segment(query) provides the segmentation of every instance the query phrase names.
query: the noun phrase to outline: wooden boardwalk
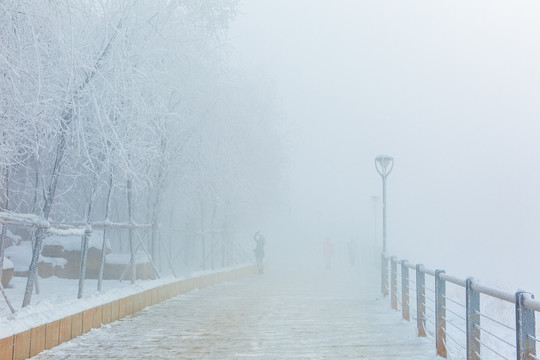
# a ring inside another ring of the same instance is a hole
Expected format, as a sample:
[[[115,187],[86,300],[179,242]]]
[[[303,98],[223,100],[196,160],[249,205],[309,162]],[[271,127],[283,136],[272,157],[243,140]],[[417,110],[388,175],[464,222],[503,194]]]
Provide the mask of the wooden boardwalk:
[[[379,280],[375,271],[371,269],[348,268],[339,270],[287,271],[272,271],[232,283],[223,284],[182,295],[147,309],[140,313],[101,328],[39,355],[36,359],[68,359],[72,358],[103,359],[145,359],[149,358],[190,359],[242,359],[247,358],[270,359],[436,359],[432,340],[416,337],[415,324],[402,320],[399,312],[391,311],[387,299],[379,299]]]

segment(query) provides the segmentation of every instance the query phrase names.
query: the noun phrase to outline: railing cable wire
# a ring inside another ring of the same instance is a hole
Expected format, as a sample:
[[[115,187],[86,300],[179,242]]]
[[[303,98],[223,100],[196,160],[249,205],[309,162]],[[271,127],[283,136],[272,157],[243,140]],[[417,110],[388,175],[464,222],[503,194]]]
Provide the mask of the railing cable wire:
[[[445,299],[457,305],[463,307],[461,308],[466,308],[466,306],[461,303],[458,302],[446,296],[444,296]]]
[[[496,335],[489,331],[484,328],[481,327],[476,324],[474,326],[482,332],[484,332],[499,340],[513,348],[516,348],[516,345],[509,342]]]
[[[532,340],[536,342],[540,342],[540,339],[537,338],[530,335],[527,336]]]
[[[509,326],[505,324],[482,313],[476,310],[475,309],[475,313],[479,315],[484,318],[485,318],[502,326],[514,332],[516,331],[516,329]]]
[[[446,323],[451,325],[456,329],[466,335],[466,331],[464,330],[460,327],[449,320],[445,317],[442,317],[448,322]]]
[[[455,344],[461,348],[461,349],[466,350],[466,347],[458,342],[458,341],[447,332],[446,329],[443,329],[447,337],[452,340]],[[446,348],[446,343],[445,346]],[[447,349],[448,351],[448,348]]]
[[[498,352],[489,346],[482,342],[478,339],[475,340],[484,347],[486,348],[495,354],[506,360],[510,360],[503,355]]]
[[[454,315],[458,318],[466,322],[467,322],[466,318],[465,318],[461,315],[457,313],[445,306],[442,307],[445,309],[449,312]]]

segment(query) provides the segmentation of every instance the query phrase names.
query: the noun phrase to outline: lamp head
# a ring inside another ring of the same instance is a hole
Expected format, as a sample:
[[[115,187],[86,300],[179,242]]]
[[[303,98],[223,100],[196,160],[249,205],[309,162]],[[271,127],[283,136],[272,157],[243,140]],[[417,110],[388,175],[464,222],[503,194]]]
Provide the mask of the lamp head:
[[[380,175],[384,177],[388,175],[391,171],[393,167],[394,161],[393,157],[386,155],[380,155],[375,158],[375,162],[376,168]]]

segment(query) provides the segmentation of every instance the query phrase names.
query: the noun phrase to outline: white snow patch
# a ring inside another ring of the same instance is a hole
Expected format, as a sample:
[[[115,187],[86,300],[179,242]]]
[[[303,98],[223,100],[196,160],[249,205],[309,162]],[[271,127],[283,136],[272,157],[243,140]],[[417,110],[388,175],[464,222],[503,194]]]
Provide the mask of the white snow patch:
[[[79,229],[70,229],[65,231],[65,236],[52,236],[45,238],[43,244],[46,245],[57,245],[62,247],[66,251],[80,251],[82,238],[80,234],[73,235],[73,230],[81,231]],[[93,230],[88,241],[88,248],[95,248],[101,250],[102,246],[103,238],[103,230]],[[111,247],[108,238],[106,240],[106,245],[109,249]]]
[[[5,257],[4,256],[3,265],[3,270],[12,269],[14,269],[14,265],[12,261],[9,258]]]
[[[18,272],[21,271],[27,271],[29,268],[32,256],[32,247],[30,241],[24,241],[18,246],[12,246],[5,249],[5,256],[11,260],[14,265],[14,270]]]
[[[128,281],[120,282],[116,280],[103,280],[103,291],[100,293],[96,291],[97,280],[89,279],[85,280],[85,293],[82,299],[77,299],[78,279],[61,279],[55,276],[44,279],[40,278],[40,284],[43,293],[39,295],[34,294],[32,298],[32,304],[23,308],[17,308],[17,304],[22,303],[26,282],[26,277],[14,277],[6,291],[8,298],[18,311],[12,315],[4,302],[0,300],[0,339],[83,311],[107,303],[157,287],[182,280],[212,273],[226,272],[235,269],[250,266],[250,264],[242,264],[214,271],[209,270],[193,272],[189,275],[176,277],[169,276],[155,280],[137,280],[133,285]],[[53,293],[44,293],[49,289],[54,290]]]
[[[41,262],[50,263],[54,266],[52,267],[56,267],[58,266],[64,268],[65,264],[67,264],[67,259],[63,258],[57,258],[40,256],[40,260]]]
[[[55,228],[51,228],[47,230],[47,233],[53,236],[75,236],[82,237],[85,233],[85,229],[83,228],[63,229]]]

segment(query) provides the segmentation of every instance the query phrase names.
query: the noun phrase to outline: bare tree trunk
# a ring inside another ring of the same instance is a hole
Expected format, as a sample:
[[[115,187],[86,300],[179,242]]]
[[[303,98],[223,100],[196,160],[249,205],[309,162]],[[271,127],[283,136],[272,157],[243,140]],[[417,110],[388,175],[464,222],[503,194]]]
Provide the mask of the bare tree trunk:
[[[176,278],[177,276],[172,263],[171,259],[169,255],[169,252],[166,252],[166,256],[168,261],[169,266],[174,277]],[[158,233],[157,237],[158,236],[162,244],[161,244],[164,248],[165,246],[165,244],[163,244],[163,240],[161,234],[162,233]]]
[[[40,173],[39,168],[39,149],[36,153],[35,158],[36,163],[35,164],[35,186],[33,204],[33,213],[35,214],[39,212],[39,205],[38,200],[40,192],[40,184],[39,177]],[[35,293],[40,295],[40,291],[39,274],[38,269],[36,269],[36,275],[34,279]],[[36,236],[36,230],[34,229],[31,234],[32,244],[32,250],[34,248],[37,237]],[[37,138],[35,143],[38,143]]]
[[[157,224],[153,218],[152,222],[151,237],[151,255],[152,259],[156,264],[156,253],[157,253],[156,249],[157,245],[156,246],[157,240]],[[158,265],[160,273],[162,270],[161,265],[161,261],[159,258]]]
[[[84,289],[84,283],[86,272],[86,267],[88,252],[88,241],[91,234],[90,220],[92,215],[93,205],[97,191],[97,184],[101,166],[100,163],[95,170],[93,179],[86,217],[86,227],[85,232],[81,240],[81,252],[80,275],[79,280],[78,299],[82,298],[83,293]]]
[[[11,312],[14,313],[15,313],[15,310],[9,301],[4,291],[4,289],[1,283],[0,284],[0,291],[3,297],[6,302],[6,303],[10,309]]]
[[[48,190],[45,196],[45,201],[43,209],[43,216],[47,221],[53,203],[60,173],[61,165],[66,147],[67,136],[67,132],[73,119],[73,107],[74,101],[79,99],[83,91],[96,74],[106,56],[109,52],[113,42],[117,35],[116,31],[97,59],[90,73],[88,73],[85,79],[82,83],[75,91],[72,98],[64,109],[60,120],[59,137],[56,150],[56,155],[51,178]],[[23,302],[23,307],[30,305],[33,286],[37,272],[37,267],[44,237],[46,233],[44,229],[37,229],[35,237],[35,245],[33,250]],[[121,27],[121,20],[117,28]]]
[[[205,245],[204,222],[204,206],[202,196],[201,194],[200,203],[200,210],[201,208],[200,219],[201,238],[202,254],[202,259],[201,268],[205,270],[205,260],[206,256]]]
[[[48,190],[45,197],[45,203],[43,209],[43,218],[48,219],[54,198],[60,172],[61,162],[62,162],[66,146],[67,131],[72,120],[73,116],[71,107],[62,117],[60,125],[60,138],[57,145],[55,162],[53,168],[51,180]],[[44,229],[41,228],[36,231],[35,240],[29,272],[22,306],[24,307],[30,304],[33,287],[36,275],[38,262],[43,240],[46,234]]]
[[[214,223],[215,225],[216,209],[217,207],[216,202],[214,202],[212,215],[211,224],[211,233],[210,237],[211,243],[211,269],[214,270],[215,268],[215,242]]]
[[[131,226],[129,229],[129,237],[130,255],[131,277],[131,283],[133,284],[136,279],[136,268],[135,253],[136,251],[133,242],[133,229]],[[128,211],[128,220],[130,225],[133,225],[132,216],[132,184],[131,179],[128,175],[127,184],[127,189]]]
[[[226,247],[225,240],[226,242],[225,234],[226,230],[227,232],[227,221],[228,207],[228,203],[226,203],[225,208],[223,219],[223,223],[222,230],[220,235],[221,241],[221,266],[224,267],[229,264],[226,264],[226,252],[225,245]]]
[[[103,230],[102,252],[101,253],[100,266],[98,278],[98,285],[97,289],[100,293],[102,290],[102,282],[103,278],[104,266],[106,258],[106,238],[107,226],[105,226]],[[113,188],[113,174],[111,168],[109,175],[108,191],[107,196],[105,211],[105,221],[107,222],[109,221],[109,217],[110,201]]]
[[[155,189],[156,189],[152,212],[152,225],[151,248],[151,252],[153,261],[158,264],[160,272],[162,270],[161,251],[161,244],[156,235],[158,224],[165,178],[167,173],[167,158],[165,155],[167,148],[167,141],[164,133],[162,131],[160,145],[161,154],[162,154],[157,175],[157,179]],[[164,252],[168,251],[165,247]]]
[[[80,272],[79,283],[78,294],[77,298],[80,299],[82,298],[84,289],[84,284],[86,267],[88,248],[88,240],[92,232],[91,228],[88,224],[86,228],[81,241],[81,257]]]
[[[3,269],[4,257],[5,242],[7,231],[8,224],[2,224],[2,230],[0,240],[0,277],[1,279]],[[9,210],[9,168],[7,164],[4,169],[5,196],[4,207],[5,211]]]

